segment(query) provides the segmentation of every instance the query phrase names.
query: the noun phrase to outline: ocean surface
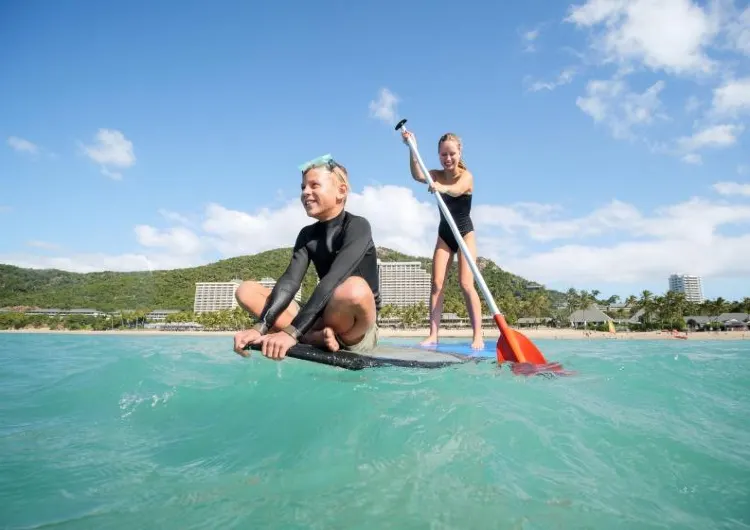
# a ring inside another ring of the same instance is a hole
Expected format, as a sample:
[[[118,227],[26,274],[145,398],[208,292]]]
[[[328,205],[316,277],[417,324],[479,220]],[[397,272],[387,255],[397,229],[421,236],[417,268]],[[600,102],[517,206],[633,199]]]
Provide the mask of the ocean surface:
[[[439,369],[379,368],[353,372],[295,359],[273,362],[257,354],[246,360],[233,353],[231,336],[122,336],[51,334],[0,334],[0,528],[119,529],[203,529],[218,528],[329,529],[750,529],[750,341],[534,340],[546,356],[578,374],[557,379],[517,377],[490,361]],[[415,340],[387,340],[392,343],[414,344]]]

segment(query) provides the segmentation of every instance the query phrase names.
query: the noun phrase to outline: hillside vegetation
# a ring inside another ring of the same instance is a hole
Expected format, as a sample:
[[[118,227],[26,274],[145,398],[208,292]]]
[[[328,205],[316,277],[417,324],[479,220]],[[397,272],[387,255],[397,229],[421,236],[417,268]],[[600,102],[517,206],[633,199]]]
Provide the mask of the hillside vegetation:
[[[0,307],[15,307],[19,306],[66,309],[75,308],[90,308],[105,311],[151,309],[165,309],[192,310],[196,282],[230,281],[234,278],[259,280],[264,277],[278,278],[286,268],[291,257],[291,248],[280,248],[252,255],[231,258],[198,267],[148,272],[111,272],[75,273],[57,270],[26,269],[8,265],[0,265]],[[531,291],[526,290],[530,281],[502,270],[490,260],[479,258],[478,263],[486,282],[498,304],[505,298],[525,298]],[[465,315],[465,305],[458,285],[457,266],[453,265],[448,278],[444,306],[445,311]],[[420,261],[429,273],[432,266],[432,259],[410,256],[385,248],[378,248],[378,256],[385,261]],[[317,276],[312,265],[303,281],[302,292],[303,301],[309,297],[315,287]],[[554,291],[544,291],[550,301],[556,303],[564,300],[564,294]]]

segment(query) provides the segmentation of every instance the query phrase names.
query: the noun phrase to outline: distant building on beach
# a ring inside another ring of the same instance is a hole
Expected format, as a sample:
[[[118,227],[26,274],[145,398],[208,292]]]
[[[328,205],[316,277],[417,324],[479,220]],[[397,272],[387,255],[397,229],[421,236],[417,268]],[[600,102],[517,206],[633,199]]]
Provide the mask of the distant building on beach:
[[[234,279],[228,282],[197,282],[194,301],[194,314],[224,310],[232,310],[239,307],[235,297],[237,288],[241,285],[242,280],[238,279]],[[274,287],[277,281],[269,277],[265,277],[257,282],[270,289]],[[302,293],[300,288],[294,298],[300,304],[301,298]]]
[[[420,261],[406,262],[384,262],[378,259],[379,285],[382,305],[391,305],[400,307],[413,305],[423,302],[429,306],[429,301],[431,289],[431,281],[430,274],[424,269]]]
[[[230,310],[239,307],[235,298],[235,293],[237,289],[242,282],[238,279],[234,279],[228,282],[197,282],[196,287],[193,312],[197,314],[228,309]]]
[[[702,279],[700,276],[681,274],[672,274],[669,278],[669,291],[684,294],[687,301],[697,303],[703,303],[704,299],[702,287]]]
[[[272,290],[275,285],[277,281],[272,278],[268,277],[264,277],[258,283]],[[294,300],[301,304],[302,289],[300,288],[295,295]]]

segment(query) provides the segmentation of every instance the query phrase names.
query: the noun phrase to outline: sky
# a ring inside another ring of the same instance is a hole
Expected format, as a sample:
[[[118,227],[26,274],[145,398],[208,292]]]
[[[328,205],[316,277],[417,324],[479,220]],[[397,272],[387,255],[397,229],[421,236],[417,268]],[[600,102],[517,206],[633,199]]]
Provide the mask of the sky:
[[[739,300],[750,293],[750,5],[738,1],[638,0],[407,2],[310,2],[182,1],[110,3],[86,0],[40,4],[10,0],[0,3],[0,195],[0,263],[83,272],[106,270],[128,271],[188,267],[292,245],[299,229],[310,222],[299,201],[299,164],[329,152],[348,168],[353,190],[346,209],[370,220],[376,245],[419,256],[431,256],[437,235],[438,206],[425,186],[410,179],[409,153],[393,126],[405,117],[427,166],[438,168],[437,139],[449,130],[462,137],[464,158],[475,179],[473,212],[479,253],[504,269],[552,289],[598,289],[603,296],[666,292],[670,273],[702,275],[705,296]]]

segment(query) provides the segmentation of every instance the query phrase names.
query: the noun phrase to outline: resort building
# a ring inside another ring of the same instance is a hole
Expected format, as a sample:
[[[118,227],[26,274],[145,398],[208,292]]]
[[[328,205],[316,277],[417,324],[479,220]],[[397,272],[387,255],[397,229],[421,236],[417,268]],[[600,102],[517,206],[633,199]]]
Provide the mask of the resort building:
[[[378,260],[379,285],[382,305],[390,305],[402,307],[418,304],[422,302],[429,306],[429,301],[431,289],[431,280],[430,275],[422,266],[421,262],[385,262]]]
[[[201,313],[228,309],[231,310],[239,306],[235,297],[236,290],[243,281],[238,279],[234,279],[228,282],[202,282],[196,283],[196,289],[194,303],[194,313],[198,314]],[[274,279],[269,277],[265,277],[257,282],[272,290],[276,283]],[[301,302],[302,291],[300,287],[294,298],[299,304]]]
[[[669,278],[669,291],[679,293],[683,293],[687,302],[703,303],[704,299],[702,288],[702,279],[700,276],[680,274],[672,274]]]
[[[258,283],[272,290],[275,285],[277,281],[272,278],[268,277],[264,277]],[[301,286],[295,295],[294,300],[301,304],[302,291]]]
[[[242,282],[238,278],[228,282],[197,282],[194,301],[194,313],[198,314],[206,312],[218,311],[226,309],[230,310],[239,307],[235,298],[235,293],[237,289]]]

